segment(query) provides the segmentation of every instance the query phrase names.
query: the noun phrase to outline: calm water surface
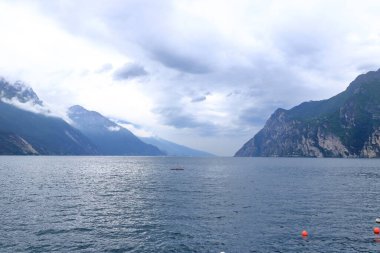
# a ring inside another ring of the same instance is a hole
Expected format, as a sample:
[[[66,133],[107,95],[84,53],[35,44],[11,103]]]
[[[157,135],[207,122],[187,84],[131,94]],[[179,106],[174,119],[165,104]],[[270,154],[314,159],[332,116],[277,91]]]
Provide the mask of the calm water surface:
[[[380,238],[372,233],[376,217],[380,217],[380,160],[337,159],[227,158],[148,158],[126,157],[0,157],[0,252],[227,252],[380,252]],[[309,237],[305,240],[299,235],[304,228],[309,231]],[[183,171],[169,170],[179,165],[183,167]]]

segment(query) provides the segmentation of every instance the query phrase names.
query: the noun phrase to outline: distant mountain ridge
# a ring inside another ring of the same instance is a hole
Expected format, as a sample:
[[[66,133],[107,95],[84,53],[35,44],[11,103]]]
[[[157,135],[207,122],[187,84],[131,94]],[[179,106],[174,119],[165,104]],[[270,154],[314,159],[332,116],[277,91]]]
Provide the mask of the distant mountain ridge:
[[[216,156],[212,154],[207,152],[194,149],[175,143],[169,141],[161,138],[155,137],[139,137],[145,142],[151,144],[157,147],[164,152],[169,156],[190,157],[213,157]]]
[[[306,157],[380,157],[380,70],[370,72],[359,76],[351,83],[345,91],[329,99],[318,101],[305,102],[289,110],[277,109],[268,120],[263,128],[239,150],[236,152],[235,156],[278,156],[291,157],[295,156]]]
[[[73,126],[78,129],[96,145],[101,154],[106,155],[134,155],[157,156],[166,155],[166,154],[153,145],[145,143],[128,130],[119,125],[97,112],[87,110],[81,106],[76,105],[69,108],[68,113],[69,118],[73,121]]]

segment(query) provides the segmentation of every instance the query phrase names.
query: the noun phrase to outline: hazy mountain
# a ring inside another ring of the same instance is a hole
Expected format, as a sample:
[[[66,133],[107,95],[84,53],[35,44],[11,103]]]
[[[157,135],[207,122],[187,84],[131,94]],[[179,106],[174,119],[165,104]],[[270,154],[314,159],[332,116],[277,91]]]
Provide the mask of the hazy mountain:
[[[194,149],[181,145],[156,137],[140,137],[141,140],[145,142],[153,145],[157,147],[161,150],[165,152],[168,156],[178,156],[197,157],[208,157],[215,156],[215,155],[202,151]]]
[[[17,105],[21,105],[26,108],[36,106],[39,110],[43,107],[43,103],[31,88],[20,82],[12,84],[3,79],[0,79],[0,154],[30,154],[53,155],[82,155],[97,154],[96,147],[83,135],[63,120],[59,118],[34,112],[28,110],[19,108]]]
[[[295,156],[318,157],[380,157],[380,70],[358,76],[345,91],[327,100],[306,102],[299,105],[289,110],[279,109],[274,112],[261,130],[238,151],[234,156]]]
[[[4,79],[5,78],[0,78],[0,98],[3,100],[10,100],[14,99],[20,102],[21,103],[25,103],[29,102],[32,104],[43,106],[43,103],[36,94],[31,87],[29,87],[20,81],[14,82],[16,83],[11,84]]]
[[[96,145],[101,154],[106,155],[125,155],[148,156],[164,155],[166,154],[153,145],[144,143],[131,132],[110,120],[99,113],[94,111],[89,111],[78,105],[76,105],[69,108],[68,115],[73,122],[73,126],[80,130],[85,135]]]

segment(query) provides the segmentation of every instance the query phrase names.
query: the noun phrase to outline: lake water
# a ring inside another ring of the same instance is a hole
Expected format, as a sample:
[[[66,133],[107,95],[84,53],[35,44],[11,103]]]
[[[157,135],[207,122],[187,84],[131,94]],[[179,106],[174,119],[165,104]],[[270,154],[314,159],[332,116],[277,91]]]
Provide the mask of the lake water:
[[[380,160],[348,159],[247,158],[175,158],[102,157],[0,157],[0,252],[227,252],[376,252],[380,250],[380,238],[371,232],[376,225],[375,218],[380,216]],[[305,229],[309,232],[308,238],[302,238],[300,232]],[[178,166],[184,167],[181,171],[169,170]]]

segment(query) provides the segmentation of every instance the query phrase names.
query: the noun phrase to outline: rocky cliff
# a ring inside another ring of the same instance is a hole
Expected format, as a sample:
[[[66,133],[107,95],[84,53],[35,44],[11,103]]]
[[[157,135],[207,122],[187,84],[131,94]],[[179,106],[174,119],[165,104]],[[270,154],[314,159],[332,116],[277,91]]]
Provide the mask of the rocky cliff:
[[[299,105],[289,110],[277,109],[268,120],[263,128],[238,151],[234,156],[263,156],[302,157],[380,157],[380,70],[358,76],[345,91],[327,100],[306,102]]]

